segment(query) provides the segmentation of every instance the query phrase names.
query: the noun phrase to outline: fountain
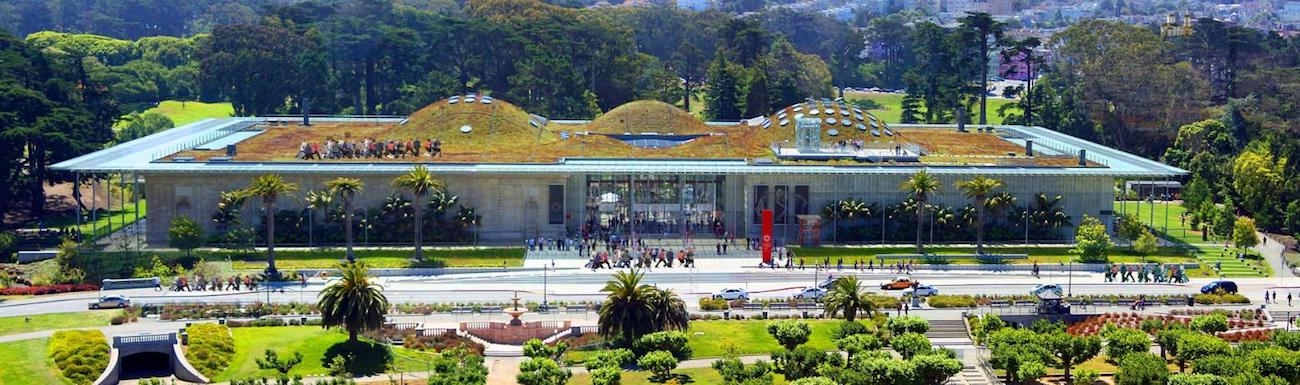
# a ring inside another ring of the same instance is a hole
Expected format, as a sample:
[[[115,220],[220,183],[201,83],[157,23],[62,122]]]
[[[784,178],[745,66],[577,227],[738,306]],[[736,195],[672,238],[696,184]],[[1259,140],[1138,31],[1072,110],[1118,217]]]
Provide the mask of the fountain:
[[[520,299],[516,290],[514,293],[514,298],[512,298],[513,304],[512,308],[503,309],[503,312],[511,316],[513,318],[509,323],[510,326],[523,326],[522,322],[520,319],[521,315],[527,312],[527,308],[521,308],[519,304]]]

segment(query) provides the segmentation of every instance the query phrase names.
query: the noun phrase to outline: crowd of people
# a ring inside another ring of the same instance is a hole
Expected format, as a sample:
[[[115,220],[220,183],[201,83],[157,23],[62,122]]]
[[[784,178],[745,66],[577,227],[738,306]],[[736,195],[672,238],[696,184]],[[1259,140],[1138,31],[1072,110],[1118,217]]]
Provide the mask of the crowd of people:
[[[674,267],[674,263],[683,268],[690,268],[695,267],[695,251],[693,247],[674,250],[672,248],[644,247],[639,247],[632,248],[618,247],[605,251],[595,251],[584,266],[593,270],[601,268],[641,268],[649,270],[653,268],[664,267],[670,268]]]
[[[260,283],[261,279],[253,275],[241,275],[237,274],[223,278],[219,276],[207,277],[203,275],[185,276],[177,277],[170,289],[172,291],[239,291],[243,290],[256,291]],[[300,276],[299,281],[302,286],[306,287],[306,276]]]
[[[405,141],[399,140],[378,140],[368,137],[358,142],[348,138],[337,140],[330,136],[324,143],[313,143],[305,141],[300,143],[297,158],[302,160],[315,159],[396,159],[409,157],[441,157],[442,145],[441,139],[430,138],[423,142],[419,139],[410,138]]]

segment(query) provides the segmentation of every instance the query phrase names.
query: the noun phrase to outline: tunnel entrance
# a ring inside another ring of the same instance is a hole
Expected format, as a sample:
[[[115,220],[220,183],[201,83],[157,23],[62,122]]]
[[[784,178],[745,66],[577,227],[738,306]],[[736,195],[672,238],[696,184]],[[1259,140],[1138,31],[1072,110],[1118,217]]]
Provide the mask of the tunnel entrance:
[[[170,355],[164,353],[154,352],[141,352],[121,358],[121,374],[119,378],[120,380],[160,377],[170,377],[173,373]]]

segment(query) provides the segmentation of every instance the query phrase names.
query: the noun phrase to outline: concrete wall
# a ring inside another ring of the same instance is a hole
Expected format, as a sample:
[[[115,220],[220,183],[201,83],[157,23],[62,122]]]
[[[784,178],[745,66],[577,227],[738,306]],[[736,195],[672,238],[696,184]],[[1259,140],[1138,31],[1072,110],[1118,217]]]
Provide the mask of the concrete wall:
[[[480,241],[486,243],[517,243],[525,237],[545,236],[550,237],[576,232],[583,216],[586,194],[586,175],[442,175],[451,193],[460,196],[460,204],[476,208],[483,219],[478,232]],[[810,187],[809,214],[817,215],[828,202],[849,197],[884,206],[894,205],[908,197],[898,188],[907,175],[726,175],[722,189],[725,220],[738,237],[756,233],[759,227],[752,223],[750,210],[754,203],[753,185],[790,186],[805,185]],[[210,219],[221,192],[245,187],[252,175],[184,174],[150,174],[145,176],[147,195],[150,201],[147,241],[152,246],[166,246],[167,228],[174,216],[183,215],[191,217],[211,232],[214,227]],[[1085,215],[1100,217],[1105,224],[1111,221],[1113,179],[1108,177],[1027,177],[998,177],[1006,182],[1006,190],[1018,198],[1018,205],[1029,205],[1038,193],[1063,196],[1062,207],[1076,224]],[[286,174],[284,179],[302,186],[300,191],[279,201],[277,208],[296,210],[304,208],[307,191],[323,189],[323,183],[340,175],[304,174]],[[361,178],[366,187],[353,204],[357,208],[379,206],[391,192],[392,175],[348,175]],[[943,186],[931,201],[958,208],[970,203],[955,186],[956,182],[973,176],[937,175]],[[260,200],[252,197],[242,213],[246,223],[259,223]],[[563,205],[564,224],[548,224],[548,208],[553,204]],[[563,202],[549,202],[548,190],[551,185],[565,185]],[[797,238],[793,218],[790,225],[777,227],[777,234],[792,242]],[[1072,231],[1062,231],[1063,239],[1070,239]]]

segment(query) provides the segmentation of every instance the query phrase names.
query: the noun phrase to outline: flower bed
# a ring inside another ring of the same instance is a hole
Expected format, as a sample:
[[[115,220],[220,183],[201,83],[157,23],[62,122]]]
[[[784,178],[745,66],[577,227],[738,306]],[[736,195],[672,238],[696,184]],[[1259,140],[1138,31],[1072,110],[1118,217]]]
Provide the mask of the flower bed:
[[[226,369],[234,355],[234,341],[227,326],[215,324],[198,324],[187,327],[188,339],[188,345],[186,351],[186,357],[191,364],[204,375],[210,378],[215,376]]]
[[[97,285],[89,284],[57,284],[55,285],[46,285],[34,286],[16,287],[0,288],[0,295],[6,296],[11,295],[40,295],[64,293],[84,291],[92,291],[100,289]]]
[[[1226,341],[1236,343],[1236,342],[1253,341],[1267,341],[1271,339],[1272,334],[1272,330],[1258,329],[1254,329],[1252,330],[1233,331],[1216,333],[1216,336]]]
[[[55,332],[51,338],[48,350],[49,357],[53,360],[63,376],[74,384],[80,385],[93,383],[107,366],[109,357],[110,348],[103,333],[98,330],[69,330]]]
[[[257,302],[248,305],[226,304],[167,304],[158,309],[159,319],[164,320],[193,319],[234,318],[252,318],[270,315],[305,315],[318,313],[315,304],[290,303],[284,304],[269,304]]]
[[[1199,314],[1165,315],[1146,315],[1135,313],[1108,313],[1090,317],[1082,321],[1069,325],[1066,329],[1067,333],[1084,336],[1095,335],[1101,332],[1108,323],[1123,328],[1142,329],[1143,321],[1154,321],[1163,324],[1175,323],[1190,326],[1193,315],[1209,314],[1210,310]],[[1238,318],[1237,314],[1229,313],[1229,331],[1224,333],[1245,333],[1242,338],[1254,335],[1239,329],[1254,328],[1264,328],[1268,323],[1262,319],[1258,319],[1255,310],[1247,310],[1238,313],[1252,318]]]

